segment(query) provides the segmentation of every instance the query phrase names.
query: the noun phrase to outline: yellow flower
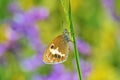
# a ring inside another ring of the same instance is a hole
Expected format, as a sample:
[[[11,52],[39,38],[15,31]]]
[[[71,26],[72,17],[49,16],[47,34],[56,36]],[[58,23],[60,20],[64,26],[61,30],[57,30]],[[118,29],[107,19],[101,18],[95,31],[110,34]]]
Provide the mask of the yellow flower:
[[[116,78],[117,74],[116,76],[114,70],[112,70],[112,68],[107,65],[104,65],[100,64],[95,67],[94,68],[91,74],[89,75],[88,80],[118,80],[116,79],[117,77]]]
[[[83,0],[71,0],[71,8],[73,12],[77,11],[79,8],[79,7],[83,2]]]
[[[101,37],[100,35],[101,39],[100,37],[100,43],[99,47],[100,47],[102,51],[108,51],[112,50],[115,46],[115,37],[117,29],[116,30],[115,24],[111,23],[113,22],[107,21],[102,21],[104,22],[102,26],[101,33]]]
[[[13,80],[26,80],[24,76],[20,74],[15,74],[12,79]]]
[[[0,26],[0,43],[5,42],[7,39],[5,33],[5,28],[6,24],[4,24]]]
[[[23,10],[27,10],[33,7],[34,5],[34,4],[33,0],[19,0],[20,6]]]

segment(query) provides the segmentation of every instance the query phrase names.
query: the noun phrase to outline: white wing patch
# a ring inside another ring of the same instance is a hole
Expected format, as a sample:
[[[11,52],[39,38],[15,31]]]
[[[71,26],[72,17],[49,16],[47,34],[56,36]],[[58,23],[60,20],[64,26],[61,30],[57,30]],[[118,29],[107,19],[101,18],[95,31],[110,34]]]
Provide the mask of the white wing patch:
[[[49,64],[58,64],[66,61],[68,56],[68,52],[66,52],[66,55],[61,53],[60,51],[59,53],[59,49],[58,51],[59,47],[55,48],[55,49],[51,47],[50,46],[49,50],[52,55],[55,55],[56,54],[62,57],[65,56],[66,56],[64,60],[60,60],[59,62],[54,62],[54,59],[50,59],[49,55],[47,53],[46,55],[47,59],[51,62],[47,62],[43,61],[44,63]],[[52,44],[53,46],[54,48],[54,44]]]
[[[65,56],[65,54],[62,54],[62,53],[58,51],[58,47],[55,49],[51,49],[50,47],[50,51],[53,55],[56,54],[57,54],[61,56]]]

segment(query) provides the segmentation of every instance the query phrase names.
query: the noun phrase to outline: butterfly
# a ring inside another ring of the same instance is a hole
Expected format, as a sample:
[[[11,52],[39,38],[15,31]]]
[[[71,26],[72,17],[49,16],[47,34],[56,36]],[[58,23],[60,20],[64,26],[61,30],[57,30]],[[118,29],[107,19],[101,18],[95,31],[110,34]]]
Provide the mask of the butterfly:
[[[43,62],[46,64],[56,64],[61,63],[65,61],[66,61],[67,57],[68,57],[69,47],[69,42],[71,41],[69,35],[69,33],[67,29],[65,29],[62,34],[57,36],[48,46],[43,55]]]

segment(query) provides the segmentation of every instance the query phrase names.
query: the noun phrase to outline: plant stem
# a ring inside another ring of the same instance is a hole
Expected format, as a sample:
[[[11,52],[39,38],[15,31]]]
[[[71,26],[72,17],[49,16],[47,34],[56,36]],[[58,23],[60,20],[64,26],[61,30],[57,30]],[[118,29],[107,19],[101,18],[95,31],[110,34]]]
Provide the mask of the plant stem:
[[[68,0],[69,2],[69,6],[68,15],[70,27],[70,30],[73,41],[74,47],[74,53],[76,60],[77,69],[79,78],[79,80],[82,80],[82,72],[80,66],[80,58],[78,52],[77,45],[76,44],[76,40],[74,32],[73,24],[72,21],[71,8],[70,0]]]
[[[77,45],[76,44],[76,40],[75,36],[74,31],[72,20],[71,7],[70,0],[68,0],[69,4],[68,7],[69,5],[68,9],[68,13],[63,3],[63,0],[60,0],[64,10],[66,17],[70,27],[70,32],[72,37],[74,48],[74,53],[76,61],[77,69],[78,74],[79,78],[79,80],[82,80],[82,73],[80,65],[80,58],[78,52]]]

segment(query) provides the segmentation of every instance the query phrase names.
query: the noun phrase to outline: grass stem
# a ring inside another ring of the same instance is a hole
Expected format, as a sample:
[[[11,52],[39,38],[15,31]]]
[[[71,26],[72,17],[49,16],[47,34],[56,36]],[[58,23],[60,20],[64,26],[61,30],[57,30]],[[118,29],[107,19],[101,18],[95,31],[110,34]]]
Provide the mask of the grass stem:
[[[82,73],[80,65],[80,58],[78,53],[78,49],[77,48],[75,35],[73,25],[72,19],[71,8],[70,0],[68,0],[68,4],[69,2],[68,7],[68,12],[67,14],[67,10],[66,10],[62,0],[61,1],[61,3],[64,9],[65,13],[67,17],[67,19],[69,22],[70,30],[73,42],[74,48],[74,53],[76,61],[77,69],[79,80],[82,80]]]

